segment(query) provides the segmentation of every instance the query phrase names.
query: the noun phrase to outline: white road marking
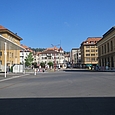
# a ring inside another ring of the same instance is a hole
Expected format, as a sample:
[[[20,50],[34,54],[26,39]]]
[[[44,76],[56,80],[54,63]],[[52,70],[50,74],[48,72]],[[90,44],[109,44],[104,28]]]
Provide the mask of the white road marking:
[[[13,79],[21,77],[28,75],[30,74],[24,74],[26,75],[15,76],[8,78],[0,80],[0,82],[1,82]]]

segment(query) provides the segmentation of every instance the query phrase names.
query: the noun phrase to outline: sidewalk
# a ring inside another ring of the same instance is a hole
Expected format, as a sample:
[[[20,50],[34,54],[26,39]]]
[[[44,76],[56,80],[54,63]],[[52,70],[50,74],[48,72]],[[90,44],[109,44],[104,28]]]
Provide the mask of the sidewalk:
[[[14,77],[19,76],[26,75],[26,72],[25,74],[23,73],[6,73],[6,78],[5,77],[5,73],[0,73],[0,80],[6,79]]]

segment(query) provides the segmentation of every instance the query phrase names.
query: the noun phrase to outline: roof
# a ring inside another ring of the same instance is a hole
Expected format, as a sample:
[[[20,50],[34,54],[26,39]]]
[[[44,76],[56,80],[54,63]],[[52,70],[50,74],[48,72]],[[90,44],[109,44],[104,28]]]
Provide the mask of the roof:
[[[57,51],[51,50],[45,50],[39,54],[52,54],[57,53]]]
[[[21,40],[23,39],[16,34],[18,33],[14,33],[1,25],[0,26],[0,33],[8,33],[15,37],[19,40]]]
[[[108,35],[115,30],[115,26],[114,26],[106,32],[103,36],[103,38],[99,41],[98,40],[97,44],[101,42],[100,41],[101,41]]]
[[[94,45],[103,38],[99,37],[88,37],[87,40],[82,42],[81,45]]]
[[[50,48],[45,49],[47,50],[58,50],[58,48],[56,47],[52,47]]]
[[[102,37],[88,37],[86,41],[99,41],[101,38]]]
[[[61,47],[57,50],[59,51],[63,51],[62,47]]]
[[[28,46],[21,44],[21,46],[25,49],[27,50],[25,51],[33,52],[33,50],[31,50]]]
[[[105,37],[113,31],[115,30],[115,26],[114,26],[106,32],[103,36],[104,37]]]
[[[0,25],[0,29],[6,29],[6,28]]]
[[[79,50],[81,48],[73,48],[70,50]]]

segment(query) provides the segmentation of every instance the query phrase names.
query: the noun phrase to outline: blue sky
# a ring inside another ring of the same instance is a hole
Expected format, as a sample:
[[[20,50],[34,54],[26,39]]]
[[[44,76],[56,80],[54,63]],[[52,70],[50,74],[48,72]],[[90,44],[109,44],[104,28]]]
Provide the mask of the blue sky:
[[[69,51],[73,48],[77,48],[80,47],[80,44],[89,37],[100,37],[112,27],[115,26],[115,0],[17,0],[19,1],[13,0],[2,0],[0,3],[0,25],[1,25],[7,28],[13,32],[18,34],[18,35],[24,39],[20,42],[23,44],[33,48],[43,48],[52,47],[51,44],[56,45],[60,44],[61,42],[61,46],[65,51]]]

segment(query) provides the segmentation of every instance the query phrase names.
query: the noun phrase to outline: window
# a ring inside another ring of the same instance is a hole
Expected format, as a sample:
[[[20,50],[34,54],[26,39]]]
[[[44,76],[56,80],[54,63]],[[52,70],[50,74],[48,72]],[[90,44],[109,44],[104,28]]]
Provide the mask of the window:
[[[94,41],[90,41],[91,44],[94,44]]]
[[[106,52],[106,43],[104,46],[105,54]]]
[[[90,60],[90,58],[86,58],[86,61],[89,62]]]
[[[95,61],[95,58],[91,58],[91,61]]]
[[[86,52],[90,52],[90,50],[86,50]]]
[[[109,53],[109,41],[107,44],[107,50]]]
[[[91,56],[95,56],[95,54],[91,54]]]
[[[90,56],[90,54],[86,54],[86,56]]]
[[[48,59],[51,59],[51,57],[48,57]]]
[[[101,49],[100,46],[98,51],[99,57],[101,54]]]
[[[103,45],[102,47],[102,55],[103,53]]]
[[[113,42],[111,40],[111,46],[110,44],[111,48],[111,51],[113,51]]]
[[[95,52],[95,50],[91,50],[91,52]]]
[[[12,54],[12,59],[13,57],[13,52]]]
[[[0,56],[2,56],[2,52],[0,50]]]

